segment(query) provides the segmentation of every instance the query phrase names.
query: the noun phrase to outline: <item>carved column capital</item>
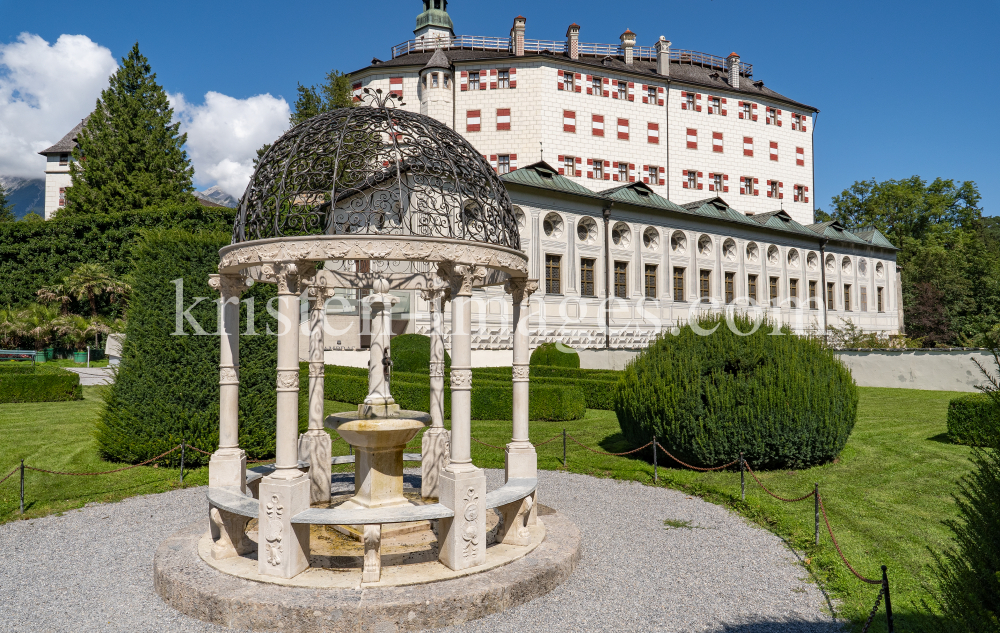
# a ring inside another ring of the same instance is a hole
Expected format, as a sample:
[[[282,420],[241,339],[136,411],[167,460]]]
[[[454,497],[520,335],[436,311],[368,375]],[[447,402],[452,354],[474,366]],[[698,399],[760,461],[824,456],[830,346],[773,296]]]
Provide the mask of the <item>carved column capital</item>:
[[[277,375],[277,391],[298,391],[299,387],[299,370],[278,370]]]
[[[429,365],[429,377],[433,378],[436,377],[444,377],[445,365],[443,361],[431,361]]]
[[[522,304],[528,300],[531,294],[537,291],[540,283],[536,280],[532,280],[525,278],[510,278],[505,284],[504,288],[507,293],[512,295],[513,302],[516,304]]]
[[[452,368],[450,375],[450,383],[452,390],[471,390],[472,382],[472,373],[471,369],[458,369]]]
[[[453,262],[444,262],[439,267],[439,275],[450,283],[451,290],[450,293],[452,298],[459,296],[471,296],[473,287],[477,282],[481,282],[485,279],[487,272],[486,267],[475,265],[457,264]]]
[[[211,274],[208,281],[209,286],[220,293],[223,300],[240,297],[243,292],[248,289],[253,282],[245,276],[237,274]]]
[[[436,309],[436,301],[440,299],[442,309],[447,302],[451,300],[451,289],[447,286],[442,286],[440,287],[433,287],[424,289],[420,289],[420,295],[423,300],[430,303],[430,308],[432,311]]]
[[[261,267],[262,273],[265,278],[274,280],[277,284],[279,295],[300,294],[311,282],[315,275],[315,265],[310,262],[277,262],[269,264],[265,264]]]

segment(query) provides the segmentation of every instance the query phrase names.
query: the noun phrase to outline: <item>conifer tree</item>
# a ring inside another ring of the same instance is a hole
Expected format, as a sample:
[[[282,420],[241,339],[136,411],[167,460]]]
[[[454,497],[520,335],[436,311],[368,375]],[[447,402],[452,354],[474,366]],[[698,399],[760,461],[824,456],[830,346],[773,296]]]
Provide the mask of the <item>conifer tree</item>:
[[[352,107],[354,103],[348,76],[336,70],[332,70],[325,76],[325,82],[319,86],[308,86],[298,85],[298,97],[294,105],[290,118],[291,125],[296,125],[314,116],[337,108]]]
[[[179,123],[172,122],[173,112],[163,88],[159,85],[148,61],[140,52],[137,42],[109,80],[110,86],[103,91],[94,111],[88,118],[78,138],[79,147],[74,152],[74,160],[71,164],[72,185],[67,191],[66,213],[109,213],[138,209],[166,202],[189,202],[191,198],[193,169],[186,153],[182,148],[186,141],[186,134],[179,134]]]
[[[13,213],[13,204],[9,203],[6,192],[2,182],[0,182],[0,222],[14,221],[15,217]]]

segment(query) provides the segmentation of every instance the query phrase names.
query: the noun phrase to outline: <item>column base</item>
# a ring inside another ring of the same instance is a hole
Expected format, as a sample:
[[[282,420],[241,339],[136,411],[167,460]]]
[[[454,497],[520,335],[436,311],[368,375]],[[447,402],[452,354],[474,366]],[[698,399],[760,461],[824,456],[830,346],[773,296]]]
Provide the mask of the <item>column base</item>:
[[[310,503],[329,503],[331,496],[331,471],[332,439],[326,431],[320,430],[311,430],[299,436],[298,445],[298,459],[310,463],[308,474],[311,483],[310,492]]]
[[[247,460],[245,451],[236,447],[235,449],[220,449],[211,455],[209,465],[209,487],[238,487],[245,495],[246,489],[246,470]]]
[[[507,445],[507,449],[505,453],[505,482],[511,479],[526,478],[537,478],[537,454],[534,447],[529,444],[528,446],[522,446],[512,443]]]
[[[292,517],[310,507],[310,479],[304,475],[293,479],[277,479],[271,476],[263,478],[259,488],[260,502],[258,533],[258,570],[260,574],[288,578],[294,577],[309,567],[310,525],[291,524]]]
[[[439,497],[439,481],[442,469],[450,463],[450,431],[442,427],[432,427],[424,433],[422,440],[422,477],[421,494],[423,498]]]
[[[439,501],[445,506],[455,511],[455,517],[439,519],[438,541],[439,545],[439,560],[452,570],[461,570],[486,564],[486,537],[485,506],[486,486],[484,470],[477,469],[470,472],[453,473],[448,470],[442,470],[439,482]]]

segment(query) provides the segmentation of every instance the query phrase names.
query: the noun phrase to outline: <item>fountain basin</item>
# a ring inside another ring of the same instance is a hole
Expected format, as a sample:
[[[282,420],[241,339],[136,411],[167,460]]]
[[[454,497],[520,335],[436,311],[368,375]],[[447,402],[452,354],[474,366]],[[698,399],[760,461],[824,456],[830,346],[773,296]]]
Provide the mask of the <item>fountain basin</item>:
[[[367,417],[359,408],[359,412],[349,412],[327,416],[325,426],[334,430],[356,450],[355,471],[355,495],[342,505],[346,508],[380,508],[405,505],[410,502],[403,496],[403,453],[406,445],[422,429],[430,425],[431,419],[429,414],[415,411],[399,411],[396,417]]]

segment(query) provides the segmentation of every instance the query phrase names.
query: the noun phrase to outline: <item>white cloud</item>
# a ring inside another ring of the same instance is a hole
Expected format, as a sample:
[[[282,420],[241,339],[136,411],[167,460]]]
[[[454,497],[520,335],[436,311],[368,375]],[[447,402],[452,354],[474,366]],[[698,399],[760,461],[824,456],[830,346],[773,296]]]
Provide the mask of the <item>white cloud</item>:
[[[0,175],[34,178],[43,177],[45,161],[37,152],[55,144],[90,112],[117,65],[109,49],[98,45],[84,35],[61,35],[53,45],[37,35],[23,33],[13,42],[0,45]]]
[[[170,95],[170,100],[181,123],[181,131],[188,134],[186,147],[195,169],[195,182],[200,188],[215,183],[228,193],[238,198],[242,195],[253,172],[253,162],[258,148],[277,139],[289,126],[290,106],[284,99],[265,94],[239,100],[216,92],[207,92],[203,105],[194,105],[187,102],[182,94]]]

